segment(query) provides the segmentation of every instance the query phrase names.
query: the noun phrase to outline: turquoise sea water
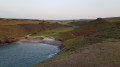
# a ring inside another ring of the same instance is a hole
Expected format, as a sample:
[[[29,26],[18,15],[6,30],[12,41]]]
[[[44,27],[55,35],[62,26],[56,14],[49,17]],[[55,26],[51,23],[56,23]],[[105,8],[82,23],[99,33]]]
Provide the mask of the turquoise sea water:
[[[46,44],[38,43],[21,42],[20,42],[17,42],[9,44],[2,46],[0,46],[0,67],[29,67],[39,62],[47,59],[53,56],[59,52],[60,52],[60,49],[56,46]]]

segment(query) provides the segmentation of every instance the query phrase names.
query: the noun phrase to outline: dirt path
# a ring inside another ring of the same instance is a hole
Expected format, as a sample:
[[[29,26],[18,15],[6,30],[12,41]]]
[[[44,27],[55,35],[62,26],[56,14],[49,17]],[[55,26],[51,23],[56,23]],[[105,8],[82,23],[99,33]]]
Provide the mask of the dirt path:
[[[120,42],[110,42],[108,43],[100,43],[92,45],[88,47],[83,48],[73,53],[66,56],[62,56],[58,57],[53,61],[39,65],[39,64],[33,67],[120,67]]]

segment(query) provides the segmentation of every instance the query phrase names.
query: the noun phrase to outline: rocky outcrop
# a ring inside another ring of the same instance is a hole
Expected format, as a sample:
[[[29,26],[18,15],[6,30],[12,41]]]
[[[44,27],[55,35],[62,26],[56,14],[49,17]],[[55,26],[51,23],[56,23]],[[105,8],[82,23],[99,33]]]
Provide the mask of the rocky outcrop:
[[[7,38],[0,39],[0,44],[10,43],[14,42],[18,40],[17,38],[11,38],[7,37]]]
[[[17,41],[17,39],[15,38],[7,38],[6,41],[6,43],[11,43]]]
[[[1,39],[0,40],[0,44],[2,44],[6,43],[5,40]]]

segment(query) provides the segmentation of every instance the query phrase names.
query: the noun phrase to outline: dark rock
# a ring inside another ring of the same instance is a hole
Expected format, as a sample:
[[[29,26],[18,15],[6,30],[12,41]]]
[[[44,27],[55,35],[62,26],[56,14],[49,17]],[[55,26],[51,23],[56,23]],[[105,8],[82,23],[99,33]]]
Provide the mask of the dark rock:
[[[7,42],[3,39],[0,39],[0,44],[3,44]]]
[[[11,43],[16,41],[16,39],[14,38],[7,38],[6,41],[6,43]]]
[[[0,44],[11,43],[17,41],[17,39],[13,38],[2,38],[4,39],[0,39]]]

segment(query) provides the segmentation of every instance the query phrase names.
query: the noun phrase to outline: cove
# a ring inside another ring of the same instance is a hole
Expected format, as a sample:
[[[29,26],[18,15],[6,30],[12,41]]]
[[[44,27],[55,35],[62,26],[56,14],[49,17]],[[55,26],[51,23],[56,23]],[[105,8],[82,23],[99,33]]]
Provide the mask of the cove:
[[[2,46],[0,46],[0,67],[29,67],[39,62],[47,59],[50,58],[55,55],[59,52],[60,52],[60,48],[59,50],[58,46],[49,45],[49,44],[38,43],[26,42],[19,41],[14,43],[13,43]]]

